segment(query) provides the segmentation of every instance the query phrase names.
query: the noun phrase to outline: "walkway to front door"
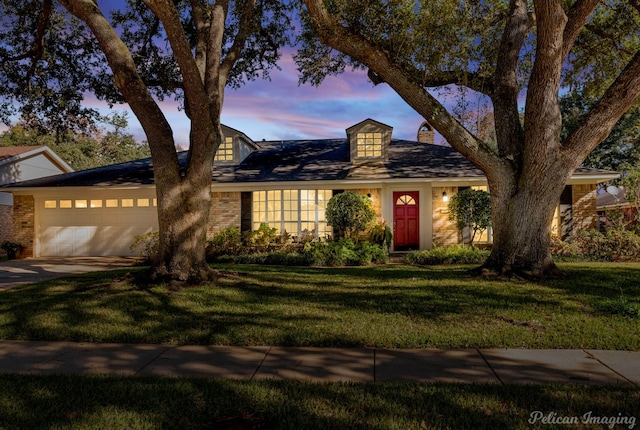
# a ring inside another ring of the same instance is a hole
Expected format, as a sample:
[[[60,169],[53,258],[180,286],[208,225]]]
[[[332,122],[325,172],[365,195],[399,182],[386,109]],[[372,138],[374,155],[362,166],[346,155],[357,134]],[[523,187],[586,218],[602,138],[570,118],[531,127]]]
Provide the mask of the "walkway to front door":
[[[419,249],[419,191],[413,191],[409,192],[393,192],[394,206],[393,210],[394,218],[394,250],[399,251],[414,250]]]

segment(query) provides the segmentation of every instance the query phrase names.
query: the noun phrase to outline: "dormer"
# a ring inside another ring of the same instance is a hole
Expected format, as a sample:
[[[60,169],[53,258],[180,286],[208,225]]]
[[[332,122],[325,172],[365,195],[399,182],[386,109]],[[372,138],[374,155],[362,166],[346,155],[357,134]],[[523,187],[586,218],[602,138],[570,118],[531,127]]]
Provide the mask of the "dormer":
[[[393,128],[389,126],[371,119],[367,119],[345,130],[350,144],[350,160],[353,162],[379,161],[387,161],[392,132]]]
[[[248,137],[244,133],[224,125],[221,126],[223,133],[223,140],[218,149],[214,158],[214,165],[238,165],[254,151],[259,147]]]

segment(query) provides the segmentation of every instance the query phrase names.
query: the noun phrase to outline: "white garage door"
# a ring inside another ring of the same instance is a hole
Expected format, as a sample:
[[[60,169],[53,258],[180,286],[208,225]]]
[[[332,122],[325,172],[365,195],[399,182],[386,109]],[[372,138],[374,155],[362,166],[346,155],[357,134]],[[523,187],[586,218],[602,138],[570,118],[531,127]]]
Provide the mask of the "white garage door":
[[[132,254],[130,246],[135,236],[158,230],[157,214],[154,197],[136,197],[134,198],[84,199],[45,199],[39,203],[40,219],[38,231],[39,255],[43,257],[62,256],[126,256]]]

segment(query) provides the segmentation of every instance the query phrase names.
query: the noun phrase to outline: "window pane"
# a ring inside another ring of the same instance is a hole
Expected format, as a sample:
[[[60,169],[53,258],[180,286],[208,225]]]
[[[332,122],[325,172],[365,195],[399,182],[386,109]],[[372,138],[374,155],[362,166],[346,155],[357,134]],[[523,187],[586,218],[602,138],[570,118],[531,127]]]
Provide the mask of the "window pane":
[[[108,208],[114,208],[118,207],[118,199],[106,199],[105,202],[105,206]]]
[[[45,200],[44,205],[44,207],[48,209],[53,208],[57,208],[57,201],[55,200]]]
[[[93,208],[102,208],[102,200],[91,200],[90,203],[90,207]]]
[[[150,203],[148,198],[140,198],[138,199],[137,200],[137,206],[140,207],[149,207]]]
[[[72,201],[70,200],[60,200],[60,208],[71,208],[72,206]]]
[[[133,199],[122,199],[122,207],[133,207],[134,204],[132,203],[134,202]]]

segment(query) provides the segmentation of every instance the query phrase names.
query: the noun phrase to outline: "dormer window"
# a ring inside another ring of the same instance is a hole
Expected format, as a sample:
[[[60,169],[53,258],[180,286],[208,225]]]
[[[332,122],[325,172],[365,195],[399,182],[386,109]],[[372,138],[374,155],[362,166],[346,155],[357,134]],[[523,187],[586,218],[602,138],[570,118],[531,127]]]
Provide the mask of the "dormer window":
[[[367,119],[345,130],[350,144],[350,158],[352,162],[388,161],[388,151],[391,140],[392,131],[392,127],[371,119]]]
[[[383,134],[380,132],[372,132],[368,133],[357,133],[357,151],[356,155],[358,158],[363,157],[381,157],[383,148]]]
[[[234,146],[232,137],[225,137],[223,142],[220,145],[218,149],[214,158],[214,161],[223,162],[230,162],[234,161]]]
[[[241,164],[258,146],[247,136],[243,133],[239,131],[224,125],[222,125],[223,140],[219,146],[213,160],[216,165],[224,165],[228,166]]]

